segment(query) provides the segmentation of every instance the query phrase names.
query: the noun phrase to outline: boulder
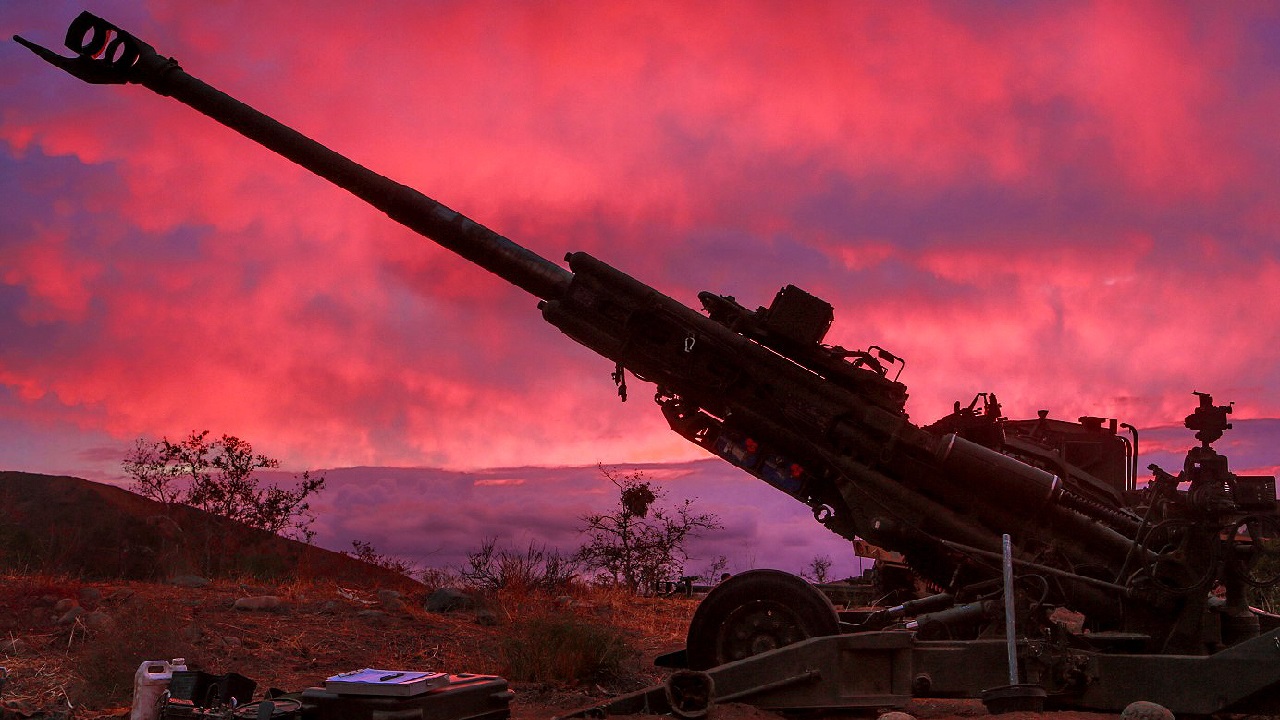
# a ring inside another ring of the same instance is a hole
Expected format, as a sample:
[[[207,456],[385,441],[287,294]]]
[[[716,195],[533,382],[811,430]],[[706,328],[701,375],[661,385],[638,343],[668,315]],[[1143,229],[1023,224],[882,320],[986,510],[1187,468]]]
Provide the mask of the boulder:
[[[234,609],[248,611],[273,611],[283,609],[285,603],[279,596],[265,595],[264,596],[244,597],[237,599],[233,605]]]
[[[1174,720],[1174,715],[1170,710],[1156,703],[1147,701],[1135,701],[1126,706],[1120,716],[1122,720]]]
[[[86,614],[81,618],[86,628],[91,631],[108,631],[114,627],[114,620],[107,613],[100,611],[94,611]]]
[[[68,625],[72,624],[85,613],[84,609],[78,605],[74,605],[59,617],[56,621],[58,625]]]
[[[208,586],[211,581],[203,577],[192,575],[180,575],[172,577],[170,582],[175,585],[188,588],[202,588]]]
[[[470,610],[476,606],[476,601],[473,596],[457,588],[439,588],[430,595],[425,604],[425,609],[430,612],[450,612]]]
[[[102,600],[102,593],[98,588],[92,587],[84,587],[79,592],[79,602],[83,605],[93,607]]]

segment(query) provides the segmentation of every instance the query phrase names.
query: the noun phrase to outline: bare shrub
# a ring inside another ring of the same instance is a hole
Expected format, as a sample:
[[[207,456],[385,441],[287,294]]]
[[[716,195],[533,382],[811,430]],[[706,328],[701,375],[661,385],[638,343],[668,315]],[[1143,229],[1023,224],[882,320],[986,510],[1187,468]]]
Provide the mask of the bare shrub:
[[[578,564],[573,557],[564,555],[555,549],[549,549],[532,541],[524,551],[497,548],[496,538],[489,538],[484,541],[479,549],[469,554],[466,566],[458,571],[461,578],[471,586],[485,590],[519,589],[555,591],[564,589],[571,584],[578,574]]]
[[[830,572],[833,562],[829,555],[822,554],[814,556],[810,562],[800,574],[804,579],[817,583],[824,583],[828,582]]]
[[[451,568],[425,568],[420,571],[419,580],[429,592],[442,588],[453,587],[463,584],[458,571]]]

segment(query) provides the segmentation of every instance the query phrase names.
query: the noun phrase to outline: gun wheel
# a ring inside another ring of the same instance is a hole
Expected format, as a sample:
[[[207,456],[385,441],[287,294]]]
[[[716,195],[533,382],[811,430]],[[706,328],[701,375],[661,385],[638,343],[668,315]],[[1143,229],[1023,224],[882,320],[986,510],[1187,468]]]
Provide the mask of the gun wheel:
[[[729,578],[711,591],[698,607],[691,621],[687,641],[687,656],[691,669],[702,670],[745,658],[814,637],[838,634],[839,618],[833,606],[826,596],[799,577],[777,570],[752,570]]]

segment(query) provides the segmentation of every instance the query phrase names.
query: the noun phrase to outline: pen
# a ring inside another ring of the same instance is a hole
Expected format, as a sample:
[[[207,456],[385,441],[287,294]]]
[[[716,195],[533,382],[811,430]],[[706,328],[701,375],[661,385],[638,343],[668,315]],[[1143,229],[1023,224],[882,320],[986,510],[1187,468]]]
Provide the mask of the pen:
[[[405,674],[402,672],[396,672],[383,676],[379,678],[379,682],[385,682],[402,676]]]

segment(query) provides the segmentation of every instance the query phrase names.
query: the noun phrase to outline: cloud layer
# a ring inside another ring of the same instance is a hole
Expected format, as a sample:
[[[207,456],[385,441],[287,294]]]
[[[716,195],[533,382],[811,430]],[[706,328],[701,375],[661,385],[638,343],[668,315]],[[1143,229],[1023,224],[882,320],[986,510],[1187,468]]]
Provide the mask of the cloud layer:
[[[878,344],[906,357],[911,417],[925,424],[979,391],[997,391],[1010,415],[1117,416],[1144,429],[1175,424],[1194,406],[1193,389],[1237,402],[1236,418],[1280,418],[1280,135],[1280,12],[1267,3],[1209,9],[1193,3],[922,3],[904,7],[841,3],[448,2],[369,5],[233,2],[207,4],[100,2],[95,11],[180,60],[186,70],[381,172],[416,187],[551,259],[584,249],[690,305],[702,288],[762,305],[790,282],[830,300],[838,317],[828,341],[855,348]],[[571,344],[539,318],[533,300],[195,112],[137,87],[86,87],[13,44],[1,44],[0,60],[0,466],[109,477],[116,467],[100,460],[138,436],[180,435],[196,427],[239,434],[292,466],[431,465],[454,468],[680,461],[698,458],[642,399],[616,403],[606,362]],[[0,30],[55,47],[79,4],[12,0],[0,8]]]

